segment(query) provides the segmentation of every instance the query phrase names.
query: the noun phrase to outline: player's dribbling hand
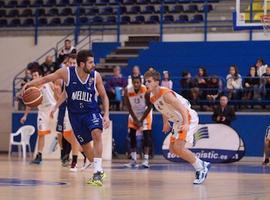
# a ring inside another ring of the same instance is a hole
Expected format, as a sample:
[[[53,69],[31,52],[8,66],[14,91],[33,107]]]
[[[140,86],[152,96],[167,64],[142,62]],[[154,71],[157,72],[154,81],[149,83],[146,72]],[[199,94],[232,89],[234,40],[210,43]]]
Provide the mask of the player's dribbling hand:
[[[168,123],[164,123],[163,126],[162,132],[165,133],[169,132],[171,128],[169,123],[167,122]]]
[[[189,129],[189,125],[187,124],[183,124],[181,127],[181,131],[183,132],[187,132]]]
[[[20,119],[20,123],[23,124],[25,123],[26,119],[26,117],[24,116]]]
[[[105,129],[109,128],[110,122],[110,121],[109,117],[103,117],[103,125]]]

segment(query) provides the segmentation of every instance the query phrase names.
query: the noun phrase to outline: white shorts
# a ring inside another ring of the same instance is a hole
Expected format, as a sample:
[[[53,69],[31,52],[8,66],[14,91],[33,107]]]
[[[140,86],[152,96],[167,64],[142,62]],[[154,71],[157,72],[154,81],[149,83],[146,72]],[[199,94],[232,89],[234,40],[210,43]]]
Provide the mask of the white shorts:
[[[181,140],[191,144],[193,144],[194,136],[198,128],[199,120],[198,116],[196,112],[192,113],[191,114],[190,122],[189,126],[189,130],[185,133],[182,131],[181,130],[182,123],[177,123],[176,121],[173,125],[172,131],[172,135],[170,141],[172,143],[176,140]]]
[[[56,120],[57,112],[55,112],[55,114],[54,118],[51,118],[50,116],[50,112],[51,112],[53,108],[51,107],[47,107],[49,108],[39,110],[38,113],[37,121],[38,133],[40,135],[44,135],[49,134],[53,129],[53,132],[56,128]]]

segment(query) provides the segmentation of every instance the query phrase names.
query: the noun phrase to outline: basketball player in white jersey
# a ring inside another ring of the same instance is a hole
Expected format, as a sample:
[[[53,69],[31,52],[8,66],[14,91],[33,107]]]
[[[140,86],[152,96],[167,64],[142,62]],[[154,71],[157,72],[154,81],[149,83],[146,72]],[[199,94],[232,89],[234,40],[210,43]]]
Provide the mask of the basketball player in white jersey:
[[[191,108],[189,101],[184,98],[180,95],[173,91],[167,88],[160,86],[160,73],[154,70],[146,72],[144,76],[148,90],[151,94],[150,96],[150,100],[154,105],[157,110],[162,113],[163,119],[163,132],[168,132],[171,128],[169,122],[173,123],[172,131],[172,135],[170,141],[170,152],[177,155],[191,164],[192,164],[196,171],[196,176],[193,184],[200,184],[204,182],[207,176],[208,171],[210,166],[210,163],[201,160],[193,154],[190,150],[185,147],[186,142],[193,144],[193,136],[197,129],[198,124],[199,120],[197,113]]]
[[[152,137],[151,133],[152,125],[152,105],[150,102],[150,95],[147,91],[146,86],[142,85],[141,79],[140,75],[136,77],[132,77],[132,84],[127,86],[125,90],[124,99],[125,97],[125,103],[128,109],[129,113],[128,125],[130,137],[131,155],[132,161],[124,166],[129,167],[136,167],[138,166],[136,162],[137,158],[136,145],[136,133],[138,130],[143,132],[144,161],[142,162],[142,166],[149,169],[149,150],[152,145]]]
[[[55,126],[54,128],[55,123],[50,117],[50,113],[53,107],[55,106],[56,102],[54,91],[54,87],[52,83],[51,82],[43,84],[39,87],[41,91],[43,98],[42,102],[38,107],[37,128],[38,126],[38,152],[35,159],[31,162],[34,164],[40,164],[42,160],[42,152],[44,147],[45,141],[45,135],[50,134],[50,132],[55,130]],[[24,115],[20,120],[21,123],[24,124],[31,109],[30,107],[26,107],[26,109],[24,113]],[[41,77],[41,73],[38,69],[34,69],[33,71],[32,69],[32,75],[33,79],[37,79]]]

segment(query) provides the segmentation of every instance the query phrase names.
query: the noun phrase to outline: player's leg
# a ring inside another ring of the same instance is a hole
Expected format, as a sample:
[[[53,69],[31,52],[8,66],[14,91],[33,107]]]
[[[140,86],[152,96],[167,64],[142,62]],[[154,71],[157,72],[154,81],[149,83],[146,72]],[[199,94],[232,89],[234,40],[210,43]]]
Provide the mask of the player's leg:
[[[92,139],[93,139],[94,157],[93,162],[94,160],[93,166],[94,164],[94,172],[93,176],[89,181],[88,183],[97,186],[102,186],[103,184],[103,179],[105,175],[102,166],[102,152],[103,148],[102,139],[102,129],[100,128],[94,128],[91,132]],[[90,150],[89,146],[86,150],[88,150],[87,151],[89,155]]]
[[[74,135],[71,130],[65,130],[63,134],[64,138],[71,144],[72,158],[70,169],[70,171],[76,172],[77,170],[77,161],[79,149],[80,147]]]
[[[137,164],[137,159],[136,144],[136,134],[137,130],[133,128],[128,129],[130,130],[129,132],[130,140],[131,160],[129,163],[125,164],[125,166],[131,168],[131,167],[135,167],[139,166]]]
[[[143,139],[144,155],[144,160],[142,164],[143,167],[148,168],[149,168],[149,158],[150,148],[152,145],[152,137],[151,130],[144,130],[143,133]]]
[[[171,141],[170,148],[172,152],[191,164],[194,168],[196,172],[195,175],[195,179],[193,183],[196,184],[200,184],[204,182],[207,176],[208,171],[210,167],[210,163],[201,160],[194,154],[188,149],[185,147],[186,141],[190,143],[194,142],[193,141],[193,135],[197,129],[197,126],[198,122],[194,121],[196,122],[191,123],[189,129],[189,131],[185,133],[186,132],[180,131],[176,136],[175,138],[174,134],[171,138]]]
[[[152,126],[152,113],[150,113],[146,118],[143,123],[143,138],[144,156],[144,162],[143,160],[142,166],[146,168],[149,168],[149,158],[150,148],[152,145],[152,130],[151,132]]]
[[[37,154],[35,158],[32,162],[34,164],[40,164],[42,161],[42,152],[44,147],[45,141],[45,135],[49,134],[50,132],[49,115],[49,111],[39,111],[38,114],[37,122],[38,132],[38,139],[37,144],[38,142]]]
[[[264,160],[262,164],[265,165],[267,165],[269,163],[269,159],[270,147],[270,140],[266,138],[265,137],[264,148]]]

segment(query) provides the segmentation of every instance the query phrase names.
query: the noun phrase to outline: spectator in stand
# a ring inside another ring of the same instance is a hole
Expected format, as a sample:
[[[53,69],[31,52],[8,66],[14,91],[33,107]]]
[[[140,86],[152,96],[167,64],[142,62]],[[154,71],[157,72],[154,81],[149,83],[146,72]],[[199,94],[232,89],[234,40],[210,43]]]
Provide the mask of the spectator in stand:
[[[262,76],[262,83],[263,95],[263,99],[270,101],[270,67],[269,65],[266,69],[266,71]]]
[[[58,58],[58,62],[59,66],[61,62],[62,63],[67,55],[73,53],[71,54],[76,54],[77,52],[75,47],[73,45],[72,47],[71,40],[67,39],[66,39],[64,43],[64,47],[61,51]]]
[[[208,82],[207,83],[207,99],[210,101],[216,101],[214,100],[218,99],[222,92],[222,83],[218,76],[216,75],[214,75],[210,77]]]
[[[181,89],[181,90],[180,94],[185,98],[189,100],[193,103],[198,99],[198,94],[199,94],[196,88],[194,87],[195,85],[194,81],[192,79],[190,72],[186,71],[182,72],[182,77],[180,81]]]
[[[249,74],[246,77],[243,82],[243,87],[244,91],[243,100],[251,100],[253,99],[255,90],[257,90],[259,89],[260,81],[259,76],[258,78],[257,73],[256,66],[251,66],[249,70]]]
[[[228,98],[225,96],[221,96],[220,99],[220,105],[215,108],[214,109],[212,117],[212,120],[217,123],[221,123],[230,126],[232,121],[235,119],[235,112],[233,108],[228,105]]]
[[[241,99],[242,89],[242,78],[240,74],[238,72],[237,66],[235,65],[231,65],[230,68],[229,73],[226,78],[227,84],[227,86],[228,98],[234,100],[239,100]]]
[[[141,83],[143,84],[144,83],[144,79],[143,74],[142,76],[140,70],[139,66],[134,66],[132,69],[132,74],[128,76],[128,85],[132,85],[132,78],[135,77],[141,77]]]
[[[163,80],[161,82],[161,86],[166,87],[170,89],[174,88],[173,87],[173,83],[171,79],[170,81],[170,76],[168,71],[163,71]]]
[[[195,78],[195,83],[199,90],[199,97],[201,100],[205,100],[206,99],[206,95],[207,91],[206,91],[208,79],[208,77],[206,69],[203,67],[199,67],[197,76]]]
[[[45,76],[56,71],[59,68],[57,67],[55,62],[53,62],[53,56],[49,55],[47,56],[46,57],[45,61],[42,65],[41,63],[40,70],[41,71],[43,76]]]
[[[119,66],[116,66],[113,70],[113,76],[108,80],[106,84],[106,88],[107,94],[110,100],[110,105],[116,105],[116,110],[120,110],[120,106],[122,103],[122,99],[124,92],[124,90],[123,90],[127,85],[127,81],[123,76],[122,78],[121,69]]]
[[[257,75],[260,77],[262,77],[263,74],[267,72],[266,71],[267,66],[262,58],[258,58],[256,62],[256,66],[255,64],[257,71]]]

